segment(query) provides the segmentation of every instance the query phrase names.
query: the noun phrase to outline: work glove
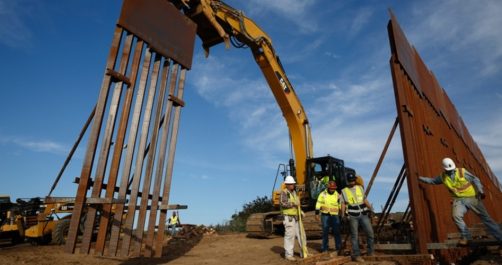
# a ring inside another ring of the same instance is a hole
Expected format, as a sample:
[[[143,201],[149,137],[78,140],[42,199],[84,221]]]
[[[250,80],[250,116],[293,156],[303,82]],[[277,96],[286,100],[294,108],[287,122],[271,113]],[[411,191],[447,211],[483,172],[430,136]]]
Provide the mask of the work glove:
[[[320,221],[320,217],[317,213],[315,216],[315,220],[318,221]]]

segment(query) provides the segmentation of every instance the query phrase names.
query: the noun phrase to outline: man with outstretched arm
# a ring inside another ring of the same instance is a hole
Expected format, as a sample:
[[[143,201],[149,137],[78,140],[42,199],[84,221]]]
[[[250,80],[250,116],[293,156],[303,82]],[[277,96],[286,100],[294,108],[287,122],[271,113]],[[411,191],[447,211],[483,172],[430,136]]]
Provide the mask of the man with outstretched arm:
[[[436,185],[444,184],[449,191],[453,199],[452,210],[452,217],[462,236],[459,245],[468,245],[468,240],[473,239],[463,219],[466,212],[470,209],[478,216],[502,247],[502,231],[497,223],[495,223],[488,213],[482,201],[485,197],[483,187],[478,177],[475,176],[464,168],[457,168],[454,162],[451,158],[446,157],[442,161],[442,166],[444,170],[441,175],[431,178],[420,176],[419,180],[424,183]]]

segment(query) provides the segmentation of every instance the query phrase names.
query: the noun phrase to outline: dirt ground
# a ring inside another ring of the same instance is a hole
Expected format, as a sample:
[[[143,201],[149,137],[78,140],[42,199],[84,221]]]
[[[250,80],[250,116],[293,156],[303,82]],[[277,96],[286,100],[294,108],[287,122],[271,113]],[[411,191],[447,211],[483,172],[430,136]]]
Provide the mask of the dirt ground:
[[[0,245],[0,264],[45,264],[49,265],[76,264],[118,264],[125,265],[148,264],[160,264],[181,265],[204,264],[210,265],[233,264],[245,265],[258,264],[288,264],[281,255],[283,252],[283,238],[263,239],[258,239],[248,238],[243,234],[236,234],[222,235],[214,234],[212,235],[205,235],[196,242],[171,241],[166,243],[164,250],[164,257],[160,258],[134,258],[128,259],[104,257],[100,257],[91,255],[75,254],[68,254],[63,251],[63,246],[52,245],[42,246],[33,246],[27,243],[13,246],[7,245]],[[315,242],[313,247],[317,247]]]
[[[45,264],[49,265],[76,264],[115,264],[126,265],[149,264],[190,265],[196,264],[215,265],[239,264],[237,265],[266,264],[275,265],[292,263],[285,261],[283,257],[283,238],[279,237],[271,239],[260,239],[248,238],[243,234],[231,234],[225,235],[211,234],[186,242],[179,240],[167,241],[162,258],[134,258],[126,259],[120,258],[100,257],[91,255],[75,254],[68,254],[63,251],[63,246],[52,245],[44,246],[33,246],[27,243],[15,246],[5,245],[0,245],[0,264]],[[478,265],[493,264],[502,264],[502,259],[493,256],[470,263]],[[308,241],[309,253],[316,254],[321,245],[321,240]],[[370,264],[395,264],[393,263],[366,263]],[[300,249],[295,248],[297,255]],[[345,264],[357,264],[351,262]]]

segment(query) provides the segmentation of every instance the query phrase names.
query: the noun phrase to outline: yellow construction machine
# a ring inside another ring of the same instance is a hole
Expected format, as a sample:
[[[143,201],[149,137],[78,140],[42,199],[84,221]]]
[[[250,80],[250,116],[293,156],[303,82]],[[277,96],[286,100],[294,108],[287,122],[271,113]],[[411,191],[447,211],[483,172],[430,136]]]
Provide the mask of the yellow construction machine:
[[[48,243],[64,244],[69,226],[69,219],[73,206],[73,202],[63,201],[57,202],[52,199],[48,200],[43,200],[38,197],[27,199],[17,199],[15,203],[10,201],[10,196],[6,195],[0,195],[0,239],[6,239],[10,240],[12,244],[22,243],[26,240],[33,244],[50,244]]]
[[[346,186],[345,173],[354,169],[346,168],[342,160],[329,156],[314,158],[310,126],[306,113],[293,87],[288,79],[278,56],[273,48],[271,38],[252,20],[245,16],[243,12],[235,9],[221,1],[215,0],[172,0],[170,1],[188,17],[197,24],[197,34],[200,38],[207,55],[211,46],[224,42],[227,48],[232,45],[238,48],[249,47],[269,86],[280,108],[288,126],[294,154],[285,168],[284,175],[292,175],[296,180],[303,210],[307,212],[304,222],[307,235],[321,234],[320,223],[314,220],[312,211],[322,184],[321,179],[327,176],[337,182],[339,189]],[[279,211],[269,213],[255,214],[248,219],[247,230],[250,235],[257,236],[266,236],[282,230],[282,222],[279,218]],[[279,189],[272,194],[274,206],[279,207]]]

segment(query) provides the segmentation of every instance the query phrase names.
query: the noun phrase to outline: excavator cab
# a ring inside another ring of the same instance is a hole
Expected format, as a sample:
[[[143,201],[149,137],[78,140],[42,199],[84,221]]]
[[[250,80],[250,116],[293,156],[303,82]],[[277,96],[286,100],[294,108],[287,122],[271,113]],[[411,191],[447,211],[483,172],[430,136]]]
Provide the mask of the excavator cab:
[[[308,189],[309,198],[302,198],[306,201],[308,201],[309,208],[314,206],[318,196],[320,192],[321,192],[325,189],[328,182],[334,180],[337,184],[338,193],[347,185],[345,175],[348,169],[344,165],[344,161],[333,157],[329,155],[322,157],[307,159],[307,164],[306,171],[307,169],[306,185]]]

